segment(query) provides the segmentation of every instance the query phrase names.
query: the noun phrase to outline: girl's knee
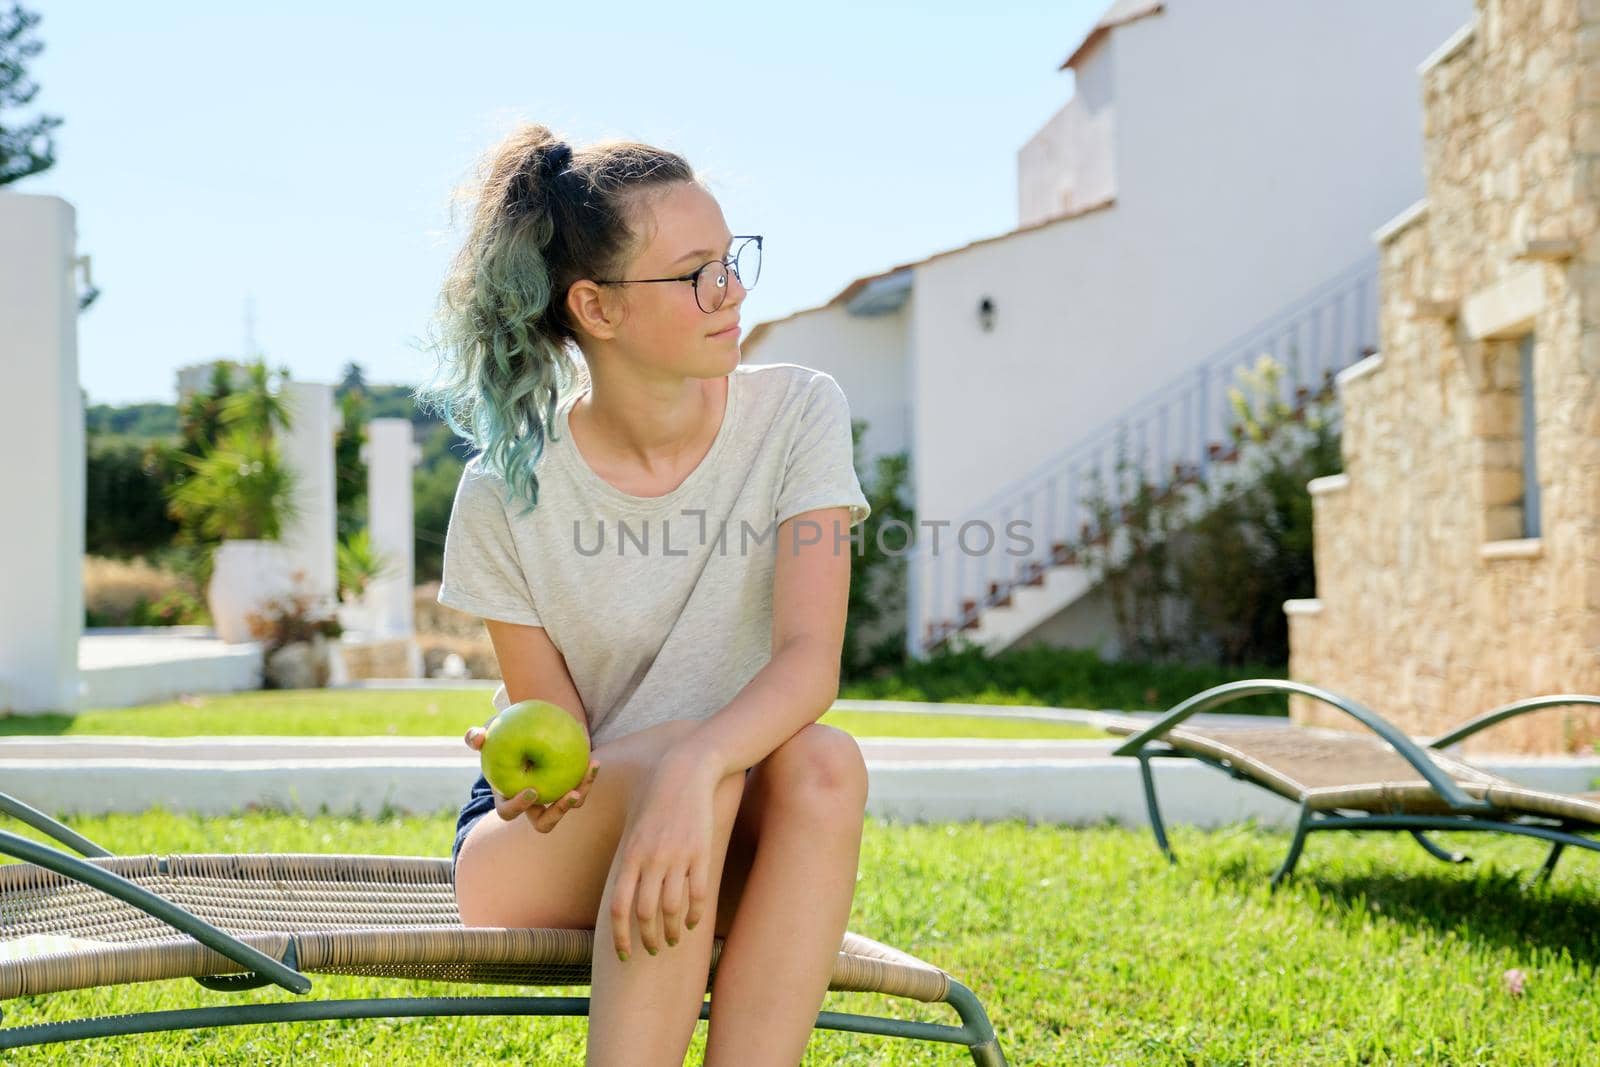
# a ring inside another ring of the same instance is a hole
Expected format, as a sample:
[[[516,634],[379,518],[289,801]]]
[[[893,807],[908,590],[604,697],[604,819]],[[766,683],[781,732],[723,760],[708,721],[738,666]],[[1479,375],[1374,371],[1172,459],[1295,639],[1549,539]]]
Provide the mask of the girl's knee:
[[[799,731],[769,756],[767,772],[782,793],[829,797],[865,799],[868,775],[864,757],[856,740],[850,733],[831,726],[813,722]]]

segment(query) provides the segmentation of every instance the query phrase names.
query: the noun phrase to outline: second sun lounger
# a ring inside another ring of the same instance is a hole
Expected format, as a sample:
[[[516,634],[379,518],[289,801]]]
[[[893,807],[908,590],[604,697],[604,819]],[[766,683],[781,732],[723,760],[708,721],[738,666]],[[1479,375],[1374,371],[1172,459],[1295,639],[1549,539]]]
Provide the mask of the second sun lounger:
[[[1381,830],[1409,832],[1432,857],[1449,862],[1465,862],[1467,857],[1441,848],[1426,836],[1429,831],[1481,831],[1507,833],[1546,840],[1552,845],[1538,876],[1547,879],[1567,846],[1600,851],[1600,841],[1589,835],[1600,833],[1600,793],[1565,793],[1529,788],[1485,771],[1442,750],[1483,729],[1513,717],[1549,707],[1580,705],[1600,706],[1600,696],[1560,694],[1522,700],[1490,711],[1433,740],[1419,743],[1370,708],[1325,689],[1282,679],[1254,679],[1224,684],[1201,692],[1178,705],[1152,723],[1110,716],[1101,723],[1108,731],[1129,736],[1113,753],[1138,759],[1153,834],[1161,851],[1173,859],[1157,799],[1151,761],[1160,758],[1186,758],[1202,762],[1298,804],[1300,813],[1287,856],[1271,879],[1275,887],[1294,871],[1308,833],[1331,830]],[[1248,696],[1273,693],[1299,694],[1336,707],[1366,729],[1358,732],[1263,722],[1261,726],[1187,724],[1191,716]]]

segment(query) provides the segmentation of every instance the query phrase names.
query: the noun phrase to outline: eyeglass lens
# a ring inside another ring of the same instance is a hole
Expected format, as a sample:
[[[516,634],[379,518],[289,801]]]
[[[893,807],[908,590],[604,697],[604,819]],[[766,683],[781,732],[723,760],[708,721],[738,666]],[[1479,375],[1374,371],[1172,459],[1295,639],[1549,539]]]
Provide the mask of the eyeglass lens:
[[[698,273],[695,280],[695,289],[697,302],[702,310],[709,313],[719,309],[726,295],[728,278],[723,263],[712,261],[704,266]],[[733,269],[745,290],[753,287],[759,275],[761,267],[761,243],[747,238],[738,248],[733,259]]]

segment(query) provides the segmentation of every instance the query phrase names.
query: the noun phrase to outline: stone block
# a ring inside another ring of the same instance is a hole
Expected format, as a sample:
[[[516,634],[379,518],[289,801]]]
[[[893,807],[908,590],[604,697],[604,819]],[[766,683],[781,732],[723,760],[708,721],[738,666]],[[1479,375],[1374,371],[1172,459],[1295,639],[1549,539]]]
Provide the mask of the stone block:
[[[1486,507],[1483,512],[1482,540],[1488,542],[1514,540],[1522,537],[1522,508],[1520,502],[1513,504],[1500,504]]]
[[[1474,435],[1487,438],[1514,438],[1521,434],[1521,411],[1519,394],[1502,391],[1481,392],[1473,398],[1474,413],[1472,426]]]

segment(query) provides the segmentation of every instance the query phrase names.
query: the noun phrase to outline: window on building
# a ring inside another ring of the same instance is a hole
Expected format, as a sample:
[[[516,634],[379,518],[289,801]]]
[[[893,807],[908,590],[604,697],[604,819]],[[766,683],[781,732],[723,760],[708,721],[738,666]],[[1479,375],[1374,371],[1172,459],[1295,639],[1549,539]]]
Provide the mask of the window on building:
[[[1522,458],[1522,537],[1527,538],[1540,537],[1540,503],[1537,461],[1534,374],[1534,335],[1530,333],[1521,339],[1519,350],[1520,369],[1519,374]]]

